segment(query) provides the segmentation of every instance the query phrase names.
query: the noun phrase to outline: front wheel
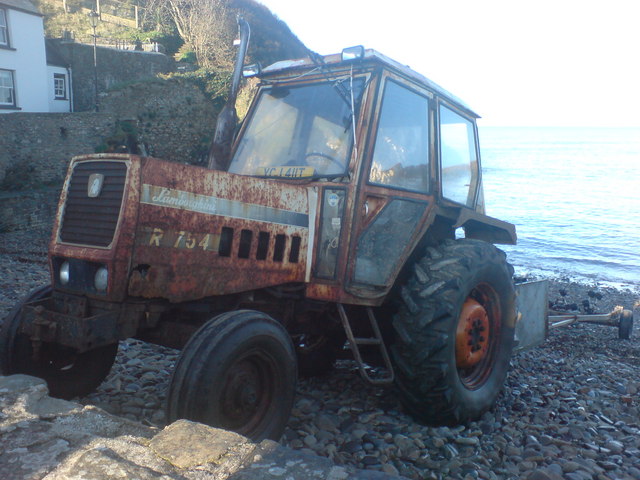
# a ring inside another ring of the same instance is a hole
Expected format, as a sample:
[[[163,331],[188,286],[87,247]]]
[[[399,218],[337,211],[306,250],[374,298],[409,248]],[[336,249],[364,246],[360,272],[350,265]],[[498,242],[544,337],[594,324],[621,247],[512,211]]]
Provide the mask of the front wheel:
[[[86,352],[78,353],[75,349],[43,341],[35,357],[31,338],[19,332],[22,321],[22,310],[25,304],[46,298],[51,295],[52,290],[51,286],[45,286],[31,292],[28,296],[16,305],[6,318],[0,329],[0,370],[4,375],[21,374],[31,375],[44,379],[47,383],[51,396],[66,399],[87,395],[96,389],[107,376],[114,362],[118,347],[117,343],[97,348]]]
[[[167,417],[170,422],[183,418],[234,431],[257,441],[267,438],[278,440],[282,434],[289,418],[294,398],[297,373],[295,351],[289,335],[283,326],[267,315],[257,311],[243,310],[226,313],[212,319],[194,334],[182,351],[175,368],[170,384],[167,401]]]
[[[392,347],[392,354],[397,374],[397,383],[403,403],[409,412],[419,420],[434,425],[452,425],[476,419],[493,405],[502,387],[507,374],[512,350],[516,314],[514,285],[512,279],[513,269],[506,261],[504,253],[488,243],[465,239],[447,241],[437,248],[430,248],[427,256],[415,264],[413,275],[402,289],[403,304],[393,321],[397,340]]]

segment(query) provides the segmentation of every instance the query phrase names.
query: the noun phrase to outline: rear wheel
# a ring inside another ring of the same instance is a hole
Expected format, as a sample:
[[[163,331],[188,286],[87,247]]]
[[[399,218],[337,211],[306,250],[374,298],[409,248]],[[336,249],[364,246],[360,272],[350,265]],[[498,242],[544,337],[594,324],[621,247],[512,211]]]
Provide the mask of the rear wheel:
[[[394,319],[396,341],[391,350],[397,374],[397,383],[405,408],[419,420],[436,425],[448,425],[466,422],[477,418],[492,406],[504,383],[511,355],[516,314],[514,286],[512,280],[513,269],[506,261],[504,253],[488,243],[467,239],[446,241],[440,247],[429,249],[429,254],[414,266],[414,274],[402,289],[403,305]]]
[[[180,355],[171,380],[167,402],[167,414],[169,422],[183,418],[238,432],[254,440],[271,439],[278,440],[282,434],[289,418],[294,398],[297,373],[295,350],[288,334],[284,327],[267,315],[256,311],[245,310],[226,313],[212,319],[193,335]]]
[[[68,399],[78,396],[84,396],[95,390],[107,376],[114,362],[118,347],[117,343],[94,349],[86,352],[78,353],[75,349],[45,342],[41,344],[35,357],[31,338],[19,332],[22,321],[22,308],[27,303],[43,299],[50,295],[53,290],[50,285],[35,290],[13,308],[0,329],[0,369],[4,375],[25,374],[45,379],[51,396]]]

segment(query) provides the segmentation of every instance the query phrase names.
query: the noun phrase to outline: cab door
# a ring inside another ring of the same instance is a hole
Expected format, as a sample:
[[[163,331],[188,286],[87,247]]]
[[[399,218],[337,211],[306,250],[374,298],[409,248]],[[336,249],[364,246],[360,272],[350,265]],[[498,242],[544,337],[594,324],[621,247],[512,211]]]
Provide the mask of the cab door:
[[[433,94],[391,74],[386,74],[380,88],[380,93],[375,117],[376,121],[369,138],[368,149],[361,174],[360,189],[356,196],[354,211],[354,230],[350,244],[349,264],[345,281],[347,291],[359,297],[374,298],[385,295],[391,287],[400,269],[422,234],[423,226],[434,202],[432,192],[432,160],[434,153],[433,130]]]

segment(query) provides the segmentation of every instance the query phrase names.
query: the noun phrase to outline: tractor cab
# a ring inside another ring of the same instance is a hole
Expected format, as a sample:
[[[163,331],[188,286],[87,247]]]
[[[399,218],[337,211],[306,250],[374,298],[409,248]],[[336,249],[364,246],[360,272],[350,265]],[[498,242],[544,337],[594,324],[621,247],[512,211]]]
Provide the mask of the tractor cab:
[[[229,173],[272,179],[282,182],[312,186],[312,191],[319,196],[319,221],[310,242],[317,241],[313,257],[312,281],[306,290],[309,296],[325,299],[328,291],[334,299],[376,302],[387,294],[408,256],[424,241],[427,228],[439,224],[430,236],[435,241],[454,237],[456,228],[465,227],[467,236],[497,243],[515,243],[515,232],[512,225],[485,216],[481,176],[476,114],[461,101],[421,75],[373,50],[353,46],[339,54],[275,63],[261,72],[259,90],[234,143],[228,168]]]

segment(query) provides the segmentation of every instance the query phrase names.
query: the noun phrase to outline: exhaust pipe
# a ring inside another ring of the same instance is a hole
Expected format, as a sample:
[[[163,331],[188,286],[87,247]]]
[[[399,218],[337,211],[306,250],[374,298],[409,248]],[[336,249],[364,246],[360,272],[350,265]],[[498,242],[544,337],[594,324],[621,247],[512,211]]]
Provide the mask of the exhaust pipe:
[[[227,100],[223,108],[218,115],[216,125],[213,141],[210,148],[208,158],[208,168],[227,171],[230,160],[230,154],[234,131],[237,123],[237,114],[235,106],[239,88],[245,58],[250,38],[250,29],[249,25],[242,17],[238,17],[237,20],[240,37],[240,42],[236,57],[230,90]]]

